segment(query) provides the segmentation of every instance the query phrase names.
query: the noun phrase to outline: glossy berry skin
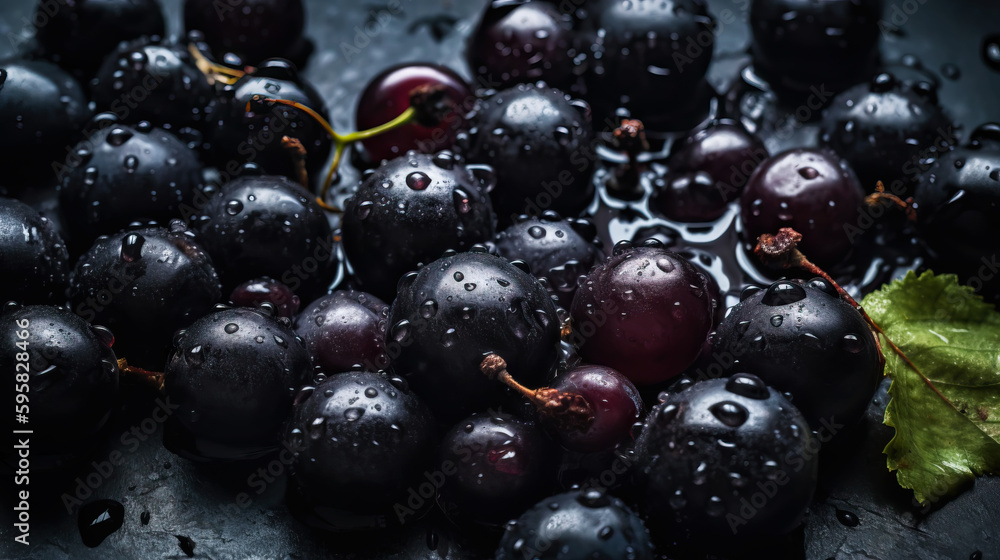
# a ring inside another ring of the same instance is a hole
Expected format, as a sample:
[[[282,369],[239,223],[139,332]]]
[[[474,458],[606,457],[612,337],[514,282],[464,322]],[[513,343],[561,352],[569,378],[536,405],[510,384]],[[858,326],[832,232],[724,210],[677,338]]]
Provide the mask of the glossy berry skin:
[[[437,463],[452,472],[448,475],[440,489],[438,503],[450,518],[458,522],[470,519],[482,524],[499,525],[517,516],[550,492],[557,464],[552,444],[537,425],[502,412],[492,413],[476,413],[460,421],[443,437]]]
[[[385,344],[389,306],[379,298],[363,292],[338,290],[323,296],[306,306],[295,319],[294,326],[296,333],[304,340],[316,366],[329,373],[342,372],[360,368],[368,371],[385,370],[389,365],[389,359],[386,353]]]
[[[680,391],[667,393],[653,409],[637,442],[635,472],[639,473],[638,488],[653,531],[671,533],[680,539],[714,545],[727,541],[747,541],[758,537],[782,535],[792,530],[801,522],[816,487],[818,458],[807,422],[794,406],[778,392],[753,375],[738,374],[726,379],[712,379],[695,383]]]
[[[591,453],[611,449],[629,438],[633,424],[640,421],[644,408],[640,394],[631,381],[613,369],[604,366],[580,365],[559,376],[550,386],[561,391],[580,395],[588,402],[594,415],[591,426],[585,431],[559,429],[550,426],[550,433],[566,448],[576,452]],[[542,416],[542,423],[547,426],[546,417]]]
[[[165,22],[160,4],[157,0],[87,0],[89,1],[52,3],[39,0],[35,19],[47,22],[37,28],[35,37],[44,56],[85,80],[89,80],[107,55],[115,50],[119,43],[146,36],[164,37]]]
[[[255,71],[244,76],[231,86],[226,86],[221,94],[219,116],[209,135],[214,148],[216,165],[230,175],[236,175],[241,164],[254,161],[264,173],[282,175],[298,180],[299,174],[293,152],[283,145],[283,136],[293,137],[299,140],[306,152],[305,165],[312,182],[318,182],[325,173],[324,166],[331,151],[331,140],[318,122],[301,110],[287,105],[261,101],[264,99],[281,99],[306,105],[330,121],[330,116],[319,93],[300,76],[295,66],[286,60],[272,59],[263,62]],[[260,101],[254,101],[254,96],[260,96]]]
[[[729,202],[738,199],[749,178],[758,165],[769,156],[762,141],[750,133],[739,122],[729,119],[719,119],[691,132],[672,146],[667,165],[669,171],[662,181],[663,188],[652,200],[654,207],[671,220],[687,222],[708,222],[719,218],[727,211]]]
[[[579,353],[588,362],[608,366],[618,371],[638,386],[661,382],[678,374],[693,363],[712,325],[712,316],[718,303],[711,296],[705,275],[684,258],[663,248],[658,241],[648,240],[636,247],[625,241],[617,243],[612,256],[592,270],[582,282],[574,298],[571,309],[574,330],[585,338]]]
[[[866,193],[874,191],[877,182],[882,181],[888,191],[902,196],[912,193],[927,158],[934,158],[950,149],[955,140],[954,126],[938,102],[936,87],[926,82],[909,83],[898,79],[890,73],[884,72],[874,77],[871,81],[854,86],[835,97],[830,106],[824,110],[821,125],[821,141],[849,162],[857,174]]]
[[[366,139],[362,143],[369,161],[377,163],[384,159],[392,159],[406,154],[410,149],[429,154],[452,147],[458,133],[467,127],[465,116],[476,98],[463,78],[446,66],[424,63],[410,63],[391,67],[383,71],[370,81],[360,96],[355,114],[355,122],[358,130],[366,130],[389,122],[410,107],[410,93],[419,86],[434,85],[443,87],[445,95],[455,107],[437,126],[429,127],[414,123],[395,128],[390,132]]]
[[[122,45],[111,55],[107,57],[96,75],[90,82],[90,91],[98,111],[113,111],[122,123],[133,124],[145,121],[176,134],[186,133],[192,130],[203,131],[208,129],[217,104],[216,92],[205,75],[198,69],[186,47],[175,44],[153,44],[147,38]],[[129,95],[141,91],[141,95]],[[124,102],[127,97],[132,104]]]
[[[593,153],[594,136],[589,109],[586,103],[571,99],[560,90],[538,85],[520,84],[477,102],[468,140],[467,156],[470,161],[487,163],[496,170],[497,184],[491,195],[501,226],[512,223],[520,214],[537,215],[548,208],[568,217],[577,217],[593,199],[592,177],[596,157]]]
[[[655,556],[649,533],[639,516],[634,513],[619,499],[596,489],[566,492],[544,499],[508,525],[496,553],[495,560],[610,560],[628,558],[639,560],[652,560]]]
[[[540,282],[529,273],[523,263],[513,264],[502,258],[488,254],[484,247],[475,247],[472,252],[447,255],[401,278],[399,293],[390,310],[387,350],[397,372],[405,375],[416,393],[422,396],[440,419],[455,420],[498,403],[505,393],[501,382],[489,379],[479,370],[483,357],[492,351],[506,360],[510,374],[525,386],[536,387],[555,369],[560,327],[554,303]]]
[[[1000,125],[988,122],[972,132],[969,143],[939,157],[922,178],[915,195],[920,232],[938,260],[945,262],[948,270],[971,276],[981,274],[981,280],[987,276],[978,272],[996,250],[996,240],[1000,238]]]
[[[532,217],[522,216],[511,226],[497,234],[492,243],[498,254],[510,260],[523,260],[543,283],[557,303],[564,308],[568,308],[577,289],[578,276],[585,274],[602,259],[604,255],[595,225],[588,219],[562,219],[556,212],[546,211],[540,216]]]
[[[71,276],[68,294],[72,311],[92,323],[104,325],[117,333],[116,352],[134,366],[160,372],[166,359],[174,331],[189,324],[208,311],[221,297],[219,281],[211,260],[181,221],[173,221],[168,228],[154,227],[141,227],[98,238],[93,245],[79,260]]]
[[[405,503],[407,486],[417,481],[433,451],[433,418],[424,403],[398,378],[392,379],[383,374],[368,372],[337,373],[316,386],[304,388],[298,397],[285,433],[285,443],[295,451],[290,468],[289,500],[322,515],[331,511],[343,511],[346,517],[353,513],[391,513],[393,503]]]
[[[871,76],[878,59],[879,25],[883,10],[880,0],[838,0],[818,2],[807,0],[755,0],[751,5],[750,22],[753,39],[751,50],[755,70],[778,90],[808,91],[810,86],[821,83],[836,93]]]
[[[268,277],[262,277],[242,283],[233,290],[229,298],[230,303],[239,307],[255,307],[259,304],[265,302],[271,303],[276,309],[278,316],[291,319],[298,313],[301,301],[288,286]]]
[[[0,278],[0,292],[23,303],[45,303],[64,304],[69,264],[69,256],[64,242],[50,221],[22,202],[0,197],[0,268],[4,273]]]
[[[485,9],[474,32],[470,35],[466,50],[466,59],[473,72],[492,87],[506,88],[521,83],[532,83],[543,81],[551,87],[566,90],[575,81],[573,57],[575,53],[572,19],[558,10],[554,3],[521,0],[513,2],[494,0]]]
[[[467,250],[475,244],[487,241],[493,236],[495,219],[487,190],[492,186],[493,172],[486,166],[468,166],[457,156],[446,150],[435,155],[410,152],[403,157],[387,161],[364,179],[353,196],[346,201],[342,229],[345,252],[362,289],[388,301],[395,297],[397,283],[402,275],[422,264],[438,258],[446,249]]]
[[[79,131],[91,116],[87,97],[74,78],[54,64],[44,61],[11,60],[0,64],[0,164],[5,169],[4,183],[8,186],[28,184],[33,187],[54,179],[53,162],[63,164],[66,156],[65,147],[78,141]]]
[[[0,393],[14,408],[16,394],[28,394],[29,425],[16,424],[13,409],[9,419],[3,460],[11,466],[17,465],[12,430],[30,429],[34,432],[30,437],[30,471],[47,470],[60,467],[85,452],[96,443],[98,434],[113,412],[118,394],[118,363],[110,345],[114,338],[106,329],[90,326],[83,319],[62,307],[8,303],[0,312],[1,342],[0,363],[6,375]]]
[[[163,444],[172,452],[194,461],[223,461],[252,459],[274,451],[278,448],[284,423],[299,388],[309,380],[312,369],[307,349],[290,328],[287,319],[282,320],[268,313],[274,309],[227,308],[221,306],[176,333],[164,374],[164,384],[167,396],[178,407],[166,422]]]
[[[188,218],[194,211],[192,204],[197,194],[204,190],[201,164],[196,153],[171,133],[144,123],[133,125],[113,124],[115,117],[107,113],[98,116],[99,130],[76,145],[73,152],[74,159],[58,187],[60,211],[69,236],[85,245],[93,241],[98,235],[115,233],[134,221],[155,221],[165,224],[174,218],[181,218],[185,209]]]
[[[303,33],[305,22],[305,9],[301,0],[246,0],[239,3],[222,3],[212,0],[185,0],[183,9],[184,27],[188,32],[196,30],[201,32],[204,42],[210,46],[217,59],[222,59],[226,53],[233,53],[241,57],[247,64],[255,66],[266,59],[277,57],[292,59],[301,65],[305,62],[299,54],[303,49]]]
[[[793,402],[815,430],[833,425],[854,426],[863,415],[882,376],[882,366],[875,340],[867,324],[857,310],[839,298],[832,286],[821,278],[806,282],[781,279],[765,289],[747,293],[742,301],[731,309],[719,327],[715,339],[715,352],[730,353],[737,360],[733,370],[754,374],[779,391],[791,393]]]
[[[595,112],[600,118],[614,114],[617,107],[626,107],[633,118],[641,119],[649,127],[659,126],[663,116],[688,103],[701,84],[711,60],[714,44],[714,21],[703,0],[677,0],[668,2],[645,0],[599,0],[586,8],[590,14],[584,23],[579,36],[580,52],[592,53],[584,77],[587,90],[586,98],[595,108]]]
[[[751,248],[761,234],[776,234],[780,228],[791,227],[803,235],[799,248],[810,260],[822,266],[834,265],[841,261],[851,252],[854,239],[845,231],[845,225],[854,225],[858,218],[864,194],[856,176],[848,163],[829,150],[799,148],[778,154],[763,162],[750,178],[741,197],[741,218],[744,228],[744,239]]]
[[[309,192],[286,177],[271,175],[250,176],[244,175],[228,183],[206,205],[200,227],[199,239],[212,258],[221,274],[226,291],[248,280],[263,276],[269,276],[282,282],[302,298],[309,299],[325,292],[333,277],[333,270],[336,264],[332,230],[323,211]]]

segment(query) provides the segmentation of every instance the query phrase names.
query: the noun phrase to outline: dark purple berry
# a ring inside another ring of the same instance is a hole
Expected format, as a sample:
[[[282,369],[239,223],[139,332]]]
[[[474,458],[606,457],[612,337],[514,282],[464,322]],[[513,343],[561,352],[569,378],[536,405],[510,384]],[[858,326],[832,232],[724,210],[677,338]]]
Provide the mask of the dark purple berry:
[[[385,346],[389,306],[377,297],[363,292],[337,290],[314,301],[305,307],[295,320],[294,327],[297,334],[304,340],[316,366],[331,374],[361,368],[368,371],[384,370],[390,365]]]
[[[5,271],[0,278],[0,292],[25,304],[40,303],[64,304],[69,264],[69,257],[65,244],[50,220],[44,217],[27,205],[12,199],[0,198],[0,270]]]
[[[234,289],[229,298],[230,303],[239,307],[256,307],[259,303],[268,302],[274,306],[279,316],[291,319],[298,313],[301,301],[288,286],[271,278],[263,277],[245,282]]]
[[[779,228],[793,228],[804,236],[799,248],[809,259],[821,265],[837,264],[851,252],[854,238],[846,226],[854,225],[859,216],[864,194],[854,173],[848,163],[829,150],[799,148],[778,154],[764,161],[751,176],[741,197],[741,217],[744,228],[745,241],[752,247],[761,234],[777,234]]]
[[[641,419],[644,408],[639,392],[630,380],[613,369],[603,366],[581,365],[557,377],[550,387],[560,391],[581,395],[590,406],[593,416],[590,426],[584,431],[554,428],[549,430],[563,446],[573,451],[589,453],[611,449],[628,439],[633,425]],[[547,425],[546,417],[542,416],[543,425]]]

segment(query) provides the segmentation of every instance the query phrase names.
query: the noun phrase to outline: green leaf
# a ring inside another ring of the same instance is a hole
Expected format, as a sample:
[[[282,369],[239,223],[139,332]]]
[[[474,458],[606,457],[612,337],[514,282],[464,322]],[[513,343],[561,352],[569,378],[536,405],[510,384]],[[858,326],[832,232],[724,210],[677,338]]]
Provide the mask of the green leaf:
[[[895,429],[895,435],[884,450],[889,470],[895,471],[900,485],[913,490],[917,500],[924,504],[953,496],[978,475],[1000,472],[1000,315],[968,287],[959,285],[957,277],[926,272],[918,277],[912,270],[906,277],[864,297],[862,305],[875,322],[915,365],[919,372],[910,367],[882,341],[887,373],[892,379],[884,422]]]

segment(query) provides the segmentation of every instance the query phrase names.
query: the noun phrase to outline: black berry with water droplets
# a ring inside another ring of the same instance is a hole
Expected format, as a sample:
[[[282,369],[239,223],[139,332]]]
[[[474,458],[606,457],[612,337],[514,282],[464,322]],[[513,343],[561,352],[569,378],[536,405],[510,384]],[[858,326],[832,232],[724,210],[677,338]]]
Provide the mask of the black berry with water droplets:
[[[234,306],[247,307],[255,307],[262,302],[269,302],[275,307],[279,316],[293,318],[299,311],[301,300],[289,287],[278,281],[268,277],[262,277],[245,282],[236,287],[230,295],[229,300]]]
[[[145,36],[162,37],[165,31],[165,20],[158,0],[103,0],[48,3],[44,1],[39,1],[35,19],[46,23],[37,27],[35,36],[42,55],[85,80],[89,79],[107,55],[115,50],[120,43]]]
[[[496,553],[495,560],[606,560],[628,558],[639,560],[652,560],[655,556],[649,532],[640,517],[630,510],[622,500],[594,489],[570,491],[544,499],[508,525]]]
[[[461,158],[446,150],[434,155],[411,152],[402,157],[387,161],[366,177],[353,196],[346,201],[342,230],[345,252],[362,289],[388,301],[395,297],[397,283],[402,275],[422,264],[438,258],[447,249],[465,251],[477,243],[488,241],[493,235],[495,219],[487,192],[493,183],[493,171],[484,166],[467,166]]]
[[[295,319],[294,326],[296,333],[303,338],[316,366],[328,373],[339,373],[360,367],[368,371],[379,371],[389,367],[389,359],[386,353],[385,344],[389,306],[379,298],[363,292],[338,290],[321,297],[307,305]]]
[[[543,81],[549,86],[565,90],[575,82],[574,67],[574,39],[572,19],[548,2],[510,1],[494,0],[487,6],[466,46],[466,59],[473,72],[493,87],[508,87],[521,83],[532,83]]]
[[[441,419],[455,420],[499,402],[504,394],[504,386],[480,372],[480,365],[487,354],[496,353],[507,361],[509,373],[525,386],[535,387],[554,370],[558,357],[560,326],[554,303],[540,282],[527,271],[523,263],[513,264],[500,257],[488,254],[482,246],[472,252],[447,255],[401,278],[399,293],[391,308],[386,346],[390,356],[398,355],[393,364],[397,372],[406,375],[413,388]]]
[[[721,217],[727,210],[731,201],[738,199],[753,172],[761,162],[767,159],[769,153],[760,139],[750,133],[738,122],[727,119],[713,121],[705,126],[693,131],[672,146],[667,165],[669,171],[656,186],[660,188],[652,200],[653,207],[670,219],[687,222],[708,222]]]
[[[289,499],[293,512],[308,523],[331,530],[347,530],[360,527],[356,514],[385,515],[404,522],[417,512],[401,506],[407,503],[407,490],[427,482],[422,475],[433,452],[434,436],[432,415],[423,402],[399,379],[392,379],[383,374],[370,372],[337,373],[316,386],[304,388],[299,396],[285,431],[285,445],[294,452],[290,466]]]
[[[566,216],[577,217],[593,200],[592,175],[596,158],[593,152],[594,135],[589,107],[584,102],[572,99],[562,91],[541,85],[519,84],[477,102],[472,119],[466,154],[470,161],[488,163],[497,173],[497,184],[491,195],[501,226],[509,224],[519,215],[527,213],[537,215],[548,208]]]
[[[183,10],[184,26],[187,31],[200,31],[204,42],[210,46],[217,59],[222,59],[226,53],[232,53],[241,57],[248,65],[257,65],[266,59],[278,57],[291,59],[303,66],[310,47],[304,44],[305,9],[302,0],[242,0],[238,3],[220,3],[214,0],[185,0]]]
[[[290,327],[287,319],[274,317],[272,308],[263,307],[258,309],[222,307],[211,312],[176,333],[164,374],[164,386],[171,403],[177,407],[165,424],[164,444],[172,452],[195,461],[221,461],[253,459],[274,451],[279,447],[284,422],[300,387],[310,379],[312,368],[308,351]]]
[[[818,2],[795,0],[755,0],[751,7],[750,22],[753,39],[751,49],[755,70],[779,91],[811,92],[821,83],[823,92],[829,87],[835,93],[871,76],[879,58],[878,46],[883,4],[878,0],[837,0]]]
[[[557,454],[550,441],[536,424],[502,412],[475,413],[457,423],[444,436],[438,457],[438,464],[451,466],[439,490],[438,503],[449,517],[457,521],[470,519],[483,524],[498,525],[516,516],[550,493],[554,479]]]
[[[98,238],[93,245],[79,260],[71,276],[68,293],[72,310],[90,322],[104,325],[117,333],[116,352],[133,366],[160,371],[166,359],[174,331],[189,324],[207,312],[221,297],[219,281],[209,256],[180,221],[173,221],[168,228],[154,227],[141,227]]]
[[[856,176],[846,161],[830,150],[799,148],[780,153],[764,161],[750,178],[741,197],[741,216],[746,244],[752,248],[761,234],[777,234],[780,228],[791,227],[803,235],[799,248],[810,260],[824,266],[837,264],[848,256],[861,233],[857,227],[864,194]]]
[[[580,354],[587,362],[608,366],[623,374],[638,386],[661,382],[680,373],[694,362],[711,327],[714,311],[718,303],[710,294],[706,276],[680,255],[666,250],[657,240],[646,240],[642,246],[634,247],[628,242],[618,242],[611,257],[593,269],[582,281],[573,301],[571,309],[574,331],[581,343]]]
[[[552,211],[547,211],[538,217],[521,216],[511,226],[497,234],[492,243],[498,254],[510,260],[518,259],[526,262],[536,277],[543,280],[546,287],[560,306],[568,308],[576,291],[579,276],[587,273],[604,255],[595,225],[588,219],[564,219]]]
[[[30,468],[41,471],[60,467],[80,456],[97,443],[99,434],[115,408],[119,386],[117,358],[111,348],[114,337],[105,329],[88,325],[85,321],[65,308],[45,305],[26,305],[8,303],[0,312],[0,362],[6,377],[0,389],[0,394],[11,404],[4,459],[12,467],[17,465],[17,454],[12,437],[28,437],[12,435],[12,430],[30,429]],[[17,423],[15,412],[25,414],[26,423]],[[29,401],[14,400],[17,394],[28,394]],[[23,408],[14,404],[30,404]]]
[[[833,426],[852,427],[859,421],[871,400],[882,374],[879,351],[870,329],[858,311],[841,299],[829,283],[820,278],[806,282],[795,280],[780,280],[763,289],[746,292],[743,300],[730,310],[718,329],[715,339],[715,352],[731,354],[737,361],[732,370],[757,375],[770,386],[788,393],[814,429]]]
[[[928,82],[909,82],[901,80],[890,73],[882,72],[868,82],[854,86],[835,97],[830,106],[824,110],[821,125],[821,138],[824,143],[850,162],[866,192],[874,191],[877,182],[882,181],[889,192],[902,196],[912,193],[922,171],[926,170],[931,160],[948,151],[957,140],[955,127],[938,102],[936,86]]]
[[[922,177],[915,194],[918,222],[921,235],[933,252],[935,259],[942,263],[946,271],[954,271],[971,278],[979,277],[980,286],[970,283],[974,289],[989,285],[992,278],[987,276],[991,269],[990,255],[995,255],[997,247],[996,240],[1000,239],[1000,125],[989,123],[979,127],[971,134],[969,143],[940,157]],[[995,284],[987,293],[995,293],[998,289]]]
[[[728,378],[701,381],[661,396],[662,402],[654,407],[636,444],[635,469],[642,505],[653,531],[673,534],[677,540],[699,542],[712,547],[730,541],[749,541],[757,538],[786,534],[800,523],[816,488],[818,461],[808,423],[794,406],[778,392],[753,375],[738,374]]]
[[[209,133],[209,139],[212,143],[215,163],[230,174],[234,162],[253,162],[267,174],[283,175],[298,180],[301,174],[298,165],[300,153],[283,141],[284,137],[297,139],[305,151],[305,168],[312,183],[319,183],[325,172],[324,165],[331,151],[331,139],[319,123],[305,112],[292,106],[264,101],[266,99],[279,99],[303,104],[330,121],[330,117],[320,94],[301,77],[295,66],[286,60],[271,59],[241,78],[234,84],[225,86],[221,94],[218,117]]]
[[[176,134],[207,130],[217,104],[215,89],[196,65],[189,51],[182,44],[156,44],[144,39],[122,45],[105,60],[97,74],[90,82],[90,91],[98,111],[114,111],[123,123],[133,124],[145,121]],[[131,106],[121,101],[136,91],[144,92],[140,99],[133,99]]]
[[[27,185],[32,186],[52,180],[56,174],[52,163],[65,164],[65,147],[78,140],[80,130],[91,116],[87,97],[75,79],[57,66],[44,61],[11,60],[0,64],[0,164],[4,169],[4,186]]]
[[[69,236],[85,247],[99,235],[115,233],[134,221],[155,221],[165,224],[174,218],[189,217],[194,213],[193,202],[204,190],[201,164],[196,153],[171,133],[151,126],[145,122],[134,125],[115,124],[113,115],[106,113],[98,116],[98,123],[109,124],[75,146],[73,154],[77,158],[67,170],[58,188],[60,211]]]
[[[703,0],[681,0],[670,2],[655,0],[600,0],[587,7],[588,14],[578,36],[580,52],[589,54],[585,76],[587,93],[585,97],[595,108],[595,113],[601,117],[614,115],[617,108],[625,107],[631,115],[653,128],[678,124],[678,118],[686,124],[701,111],[691,106],[692,101],[701,98],[698,88],[704,88],[704,77],[712,57],[715,39],[713,31],[715,23]]]
[[[62,238],[49,220],[22,202],[0,197],[0,270],[4,271],[0,281],[0,292],[23,303],[47,303],[64,304],[69,264],[69,256]]]
[[[214,261],[228,290],[245,281],[263,276],[269,276],[282,282],[302,298],[311,299],[325,292],[333,278],[336,259],[332,230],[325,214],[311,194],[300,185],[283,176],[271,175],[250,176],[244,175],[226,184],[205,206],[199,228],[199,239]]]

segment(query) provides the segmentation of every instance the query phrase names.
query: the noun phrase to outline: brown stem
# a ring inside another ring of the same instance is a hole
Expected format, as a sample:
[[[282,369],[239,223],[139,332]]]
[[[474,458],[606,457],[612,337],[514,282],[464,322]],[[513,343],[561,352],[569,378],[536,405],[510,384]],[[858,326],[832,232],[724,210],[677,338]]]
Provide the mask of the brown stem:
[[[298,138],[283,136],[281,140],[282,147],[288,152],[292,162],[298,182],[309,191],[308,173],[305,165],[307,153],[304,146]]]
[[[885,192],[885,188],[882,182],[878,180],[876,188],[876,192],[868,195],[865,199],[865,204],[870,207],[887,202],[900,208],[904,211],[908,220],[912,221],[916,221],[917,217],[916,210],[913,205],[913,198],[909,197],[905,201],[894,194]]]
[[[776,235],[764,234],[760,235],[754,251],[755,255],[763,262],[778,264],[784,268],[798,268],[824,279],[832,285],[842,299],[857,309],[875,334],[875,340],[883,365],[885,360],[878,335],[884,337],[889,346],[910,368],[914,370],[937,395],[950,404],[950,402],[889,337],[881,328],[854,299],[832,277],[819,267],[807,259],[797,247],[802,238],[801,234],[791,228],[781,228]]]
[[[612,133],[612,146],[623,151],[628,155],[628,163],[618,167],[611,178],[609,186],[620,194],[642,194],[639,185],[639,176],[641,169],[641,165],[638,160],[639,154],[650,149],[646,136],[643,123],[637,119],[623,119],[618,127]]]
[[[519,393],[535,405],[539,413],[548,420],[554,422],[559,428],[571,431],[587,431],[594,419],[593,409],[583,396],[576,393],[564,392],[548,387],[533,390],[523,386],[513,378],[507,370],[507,364],[499,355],[492,353],[485,357],[480,366],[482,373],[491,379],[498,380]]]
[[[156,384],[157,389],[162,390],[164,386],[164,373],[147,370],[134,366],[129,365],[126,358],[119,358],[117,361],[120,373],[129,377],[138,378],[144,382],[151,382]]]

